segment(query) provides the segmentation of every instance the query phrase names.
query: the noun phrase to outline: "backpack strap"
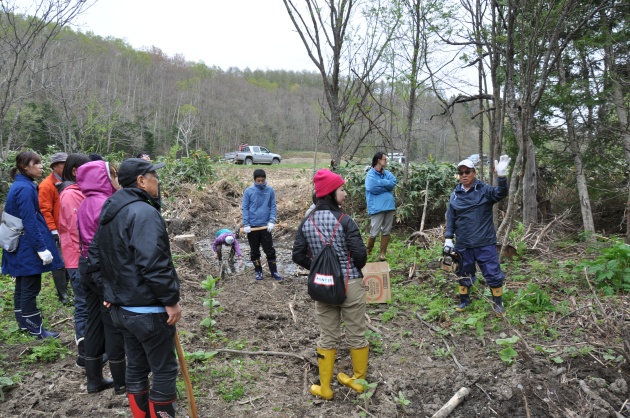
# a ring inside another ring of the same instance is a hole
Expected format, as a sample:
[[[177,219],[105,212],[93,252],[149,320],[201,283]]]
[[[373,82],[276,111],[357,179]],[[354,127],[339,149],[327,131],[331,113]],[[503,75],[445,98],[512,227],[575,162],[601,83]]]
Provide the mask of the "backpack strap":
[[[338,218],[332,235],[330,239],[330,242],[327,243],[314,221],[313,216],[314,215],[310,215],[309,218],[315,228],[315,229],[320,237],[320,238],[324,244],[332,245],[333,240],[341,220],[341,219],[346,215],[342,213],[340,217]]]

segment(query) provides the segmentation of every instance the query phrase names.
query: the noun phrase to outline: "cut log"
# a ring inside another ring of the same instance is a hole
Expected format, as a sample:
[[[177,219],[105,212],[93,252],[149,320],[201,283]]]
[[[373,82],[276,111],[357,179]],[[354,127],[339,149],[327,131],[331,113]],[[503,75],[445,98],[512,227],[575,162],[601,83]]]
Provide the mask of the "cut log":
[[[195,234],[188,234],[186,235],[179,235],[174,237],[173,240],[174,245],[175,245],[182,250],[188,253],[191,253],[195,251]]]
[[[455,394],[445,405],[432,416],[432,418],[444,418],[448,416],[464,399],[471,391],[467,388],[462,386]]]

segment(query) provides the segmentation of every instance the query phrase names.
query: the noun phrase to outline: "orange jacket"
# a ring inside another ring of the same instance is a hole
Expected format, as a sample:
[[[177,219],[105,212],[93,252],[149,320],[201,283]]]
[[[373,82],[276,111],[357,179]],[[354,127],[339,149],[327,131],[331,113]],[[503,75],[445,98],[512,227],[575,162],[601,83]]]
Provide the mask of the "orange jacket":
[[[52,231],[58,229],[59,215],[59,195],[55,184],[59,181],[54,174],[52,173],[44,179],[38,186],[38,194],[40,210],[47,224],[48,228]]]

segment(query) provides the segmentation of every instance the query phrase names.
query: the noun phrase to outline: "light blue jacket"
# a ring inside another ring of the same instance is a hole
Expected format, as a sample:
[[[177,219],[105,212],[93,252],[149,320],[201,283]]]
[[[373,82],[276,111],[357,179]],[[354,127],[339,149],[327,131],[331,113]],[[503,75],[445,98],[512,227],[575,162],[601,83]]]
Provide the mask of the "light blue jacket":
[[[372,167],[367,173],[365,181],[366,197],[368,212],[369,215],[373,215],[382,212],[396,210],[393,190],[397,183],[396,177],[389,171],[384,168],[381,173]]]
[[[3,250],[2,259],[2,273],[19,277],[35,275],[63,267],[63,262],[58,251],[53,237],[40,211],[36,185],[30,177],[21,174],[17,174],[7,196],[4,211],[21,219],[24,229],[24,233],[21,237],[17,251],[10,253]],[[45,266],[37,253],[49,250],[53,257],[53,262]]]
[[[276,223],[276,202],[274,189],[265,182],[261,185],[255,184],[247,188],[244,193],[242,203],[242,217],[243,225],[254,227],[267,226],[268,222]]]

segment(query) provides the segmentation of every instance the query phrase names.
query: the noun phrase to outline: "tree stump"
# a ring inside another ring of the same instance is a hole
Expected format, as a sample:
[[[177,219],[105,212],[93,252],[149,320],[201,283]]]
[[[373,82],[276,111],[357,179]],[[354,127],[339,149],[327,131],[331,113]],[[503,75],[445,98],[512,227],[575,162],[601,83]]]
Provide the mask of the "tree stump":
[[[186,235],[178,235],[173,238],[173,243],[180,249],[188,253],[195,252],[195,234],[188,234]]]

